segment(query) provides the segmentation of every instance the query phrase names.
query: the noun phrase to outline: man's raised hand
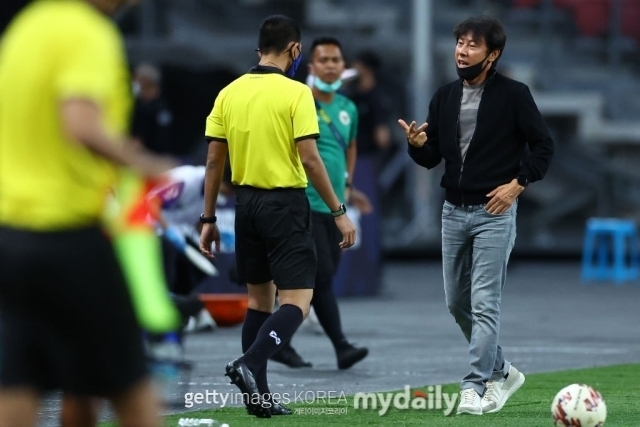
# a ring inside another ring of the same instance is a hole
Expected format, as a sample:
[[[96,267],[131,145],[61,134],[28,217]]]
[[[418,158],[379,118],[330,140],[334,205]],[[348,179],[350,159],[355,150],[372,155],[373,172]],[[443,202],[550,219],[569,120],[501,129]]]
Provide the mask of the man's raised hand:
[[[408,142],[413,146],[418,148],[422,147],[427,140],[427,136],[425,131],[429,123],[424,123],[416,128],[416,122],[413,120],[409,126],[404,120],[400,119],[399,118],[398,123],[403,129],[406,135]]]

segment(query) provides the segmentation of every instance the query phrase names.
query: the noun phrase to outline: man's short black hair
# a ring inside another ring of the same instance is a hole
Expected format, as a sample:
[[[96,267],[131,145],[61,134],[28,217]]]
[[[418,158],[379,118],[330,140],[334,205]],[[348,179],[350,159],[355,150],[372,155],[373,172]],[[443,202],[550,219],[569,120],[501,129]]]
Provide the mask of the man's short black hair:
[[[491,66],[495,67],[505,48],[507,38],[504,28],[498,19],[484,15],[482,16],[471,17],[456,25],[453,32],[456,40],[465,35],[469,34],[477,42],[483,39],[487,47],[489,53],[499,49],[500,53]]]
[[[341,55],[343,51],[342,46],[339,40],[333,37],[321,37],[313,40],[310,51],[310,59],[312,59],[315,51],[318,46],[325,45],[331,45],[336,46],[340,49]]]
[[[284,15],[272,15],[264,20],[260,27],[258,44],[258,48],[261,54],[278,53],[284,52],[290,42],[301,42],[301,34],[300,29],[294,20]]]

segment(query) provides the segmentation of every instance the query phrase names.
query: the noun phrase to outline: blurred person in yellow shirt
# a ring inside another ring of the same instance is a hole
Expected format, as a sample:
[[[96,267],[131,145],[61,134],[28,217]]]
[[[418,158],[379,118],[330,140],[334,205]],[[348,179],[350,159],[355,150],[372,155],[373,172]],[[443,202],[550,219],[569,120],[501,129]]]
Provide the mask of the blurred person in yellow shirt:
[[[71,402],[94,396],[109,398],[122,425],[150,426],[159,425],[159,407],[147,375],[142,340],[130,293],[112,244],[102,222],[107,196],[116,184],[120,172],[129,169],[143,176],[155,177],[174,166],[171,160],[155,156],[126,142],[125,135],[131,107],[129,81],[122,39],[109,17],[129,2],[125,0],[35,0],[13,19],[0,40],[0,272],[0,349],[0,427],[35,426],[41,395],[49,390],[62,390]]]

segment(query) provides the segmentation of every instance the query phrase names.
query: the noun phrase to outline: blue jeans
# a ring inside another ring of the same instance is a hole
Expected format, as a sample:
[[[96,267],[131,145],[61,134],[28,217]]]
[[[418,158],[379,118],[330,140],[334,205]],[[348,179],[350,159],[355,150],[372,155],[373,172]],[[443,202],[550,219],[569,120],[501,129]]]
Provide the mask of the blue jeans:
[[[505,284],[508,260],[515,242],[517,201],[504,213],[499,215],[489,214],[483,205],[459,207],[448,202],[444,203],[442,213],[442,251],[444,284],[447,307],[456,320],[469,344],[469,359],[471,371],[461,382],[461,389],[474,388],[482,397],[485,389],[486,381],[500,379],[509,372],[510,363],[504,359],[501,348],[498,343],[500,320],[500,307],[502,290]]]

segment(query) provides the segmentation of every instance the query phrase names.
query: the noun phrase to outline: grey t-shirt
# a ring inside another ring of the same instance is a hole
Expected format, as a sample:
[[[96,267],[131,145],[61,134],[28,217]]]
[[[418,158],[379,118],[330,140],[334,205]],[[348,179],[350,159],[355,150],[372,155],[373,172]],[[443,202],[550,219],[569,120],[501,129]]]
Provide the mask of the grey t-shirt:
[[[463,85],[463,89],[458,128],[458,142],[463,161],[465,160],[469,145],[476,128],[478,109],[485,85],[486,81],[475,85]]]

